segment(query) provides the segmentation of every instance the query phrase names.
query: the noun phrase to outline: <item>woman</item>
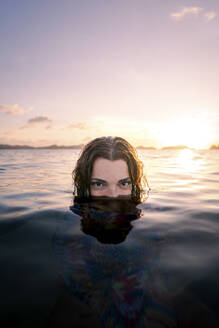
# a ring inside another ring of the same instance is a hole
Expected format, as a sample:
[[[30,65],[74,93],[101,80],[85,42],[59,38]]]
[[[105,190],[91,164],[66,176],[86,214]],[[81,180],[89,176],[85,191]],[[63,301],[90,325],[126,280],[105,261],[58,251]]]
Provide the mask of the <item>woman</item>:
[[[50,323],[51,327],[59,326],[65,327],[76,326],[74,316],[80,313],[80,305],[76,306],[80,301],[81,307],[89,315],[89,319],[83,327],[98,326],[114,328],[136,327],[157,327],[157,323],[161,327],[175,328],[175,317],[171,310],[169,302],[163,295],[164,281],[160,272],[158,260],[160,249],[159,236],[149,233],[140,240],[137,230],[133,229],[132,223],[140,218],[141,210],[135,207],[143,200],[145,179],[143,175],[143,163],[139,160],[136,150],[125,139],[118,137],[102,137],[93,140],[84,147],[73,172],[74,192],[74,204],[71,208],[72,212],[80,216],[80,232],[76,223],[78,216],[68,216],[62,222],[54,240],[54,246],[60,266],[65,291],[54,309]],[[83,313],[77,319],[77,323],[81,325]],[[156,292],[158,280],[161,292]]]
[[[139,159],[135,148],[129,144],[126,140],[120,137],[101,137],[95,139],[86,145],[82,151],[72,175],[75,189],[74,194],[77,195],[74,200],[74,205],[70,208],[74,213],[78,214],[82,217],[81,224],[81,228],[83,232],[94,236],[103,243],[118,243],[124,241],[132,226],[130,222],[140,217],[140,210],[136,208],[136,204],[141,203],[143,192],[143,184],[146,180],[143,176],[143,164]]]
[[[101,137],[93,140],[84,147],[73,172],[73,180],[75,189],[74,194],[77,195],[74,200],[74,206],[70,207],[73,212],[81,216],[81,228],[84,233],[94,236],[102,243],[118,243],[124,241],[132,227],[130,222],[140,217],[140,210],[136,208],[136,204],[141,202],[143,191],[143,182],[145,182],[143,175],[143,167],[142,163],[139,159],[136,150],[126,140],[120,137]]]
[[[136,151],[134,147],[124,139],[120,137],[101,137],[95,139],[87,144],[84,148],[76,164],[76,166],[72,173],[74,185],[74,194],[80,198],[88,198],[98,196],[116,197],[121,196],[130,196],[132,200],[138,203],[142,200],[144,190],[143,186],[148,183],[143,175],[143,164],[139,159]]]

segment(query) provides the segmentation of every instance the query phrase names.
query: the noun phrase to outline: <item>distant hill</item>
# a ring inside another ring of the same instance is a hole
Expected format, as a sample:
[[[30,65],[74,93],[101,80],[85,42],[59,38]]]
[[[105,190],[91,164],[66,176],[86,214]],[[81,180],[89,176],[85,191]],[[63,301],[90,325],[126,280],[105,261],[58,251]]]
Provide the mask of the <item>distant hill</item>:
[[[35,148],[30,146],[24,145],[12,145],[4,144],[0,144],[0,149],[32,149]]]
[[[177,150],[180,149],[178,150],[182,149],[186,149],[190,148],[184,145],[177,145],[175,146],[169,146],[161,148],[163,150]]]
[[[82,144],[76,145],[65,146],[63,145],[53,145],[38,147],[29,146],[25,145],[16,145],[0,144],[0,149],[79,149],[83,147],[83,145]]]
[[[83,144],[75,145],[71,145],[67,146],[63,145],[56,145],[56,144],[45,146],[37,147],[25,145],[16,145],[0,144],[0,149],[81,149],[83,146]],[[153,147],[138,146],[135,148],[139,149],[150,150],[154,150],[157,148]]]
[[[156,148],[154,147],[150,147],[140,146],[135,147],[138,149],[151,150],[156,150]]]
[[[0,149],[80,149],[84,146],[83,144],[73,145],[65,146],[67,145],[56,145],[56,144],[45,146],[37,147],[25,145],[14,145],[4,144],[0,144]],[[177,145],[175,146],[167,146],[160,149],[161,150],[173,150],[188,149],[190,148],[184,145]],[[141,145],[136,147],[137,149],[150,150],[154,150],[158,149],[156,147],[148,146],[143,146]],[[212,144],[209,149],[219,149],[219,144]]]

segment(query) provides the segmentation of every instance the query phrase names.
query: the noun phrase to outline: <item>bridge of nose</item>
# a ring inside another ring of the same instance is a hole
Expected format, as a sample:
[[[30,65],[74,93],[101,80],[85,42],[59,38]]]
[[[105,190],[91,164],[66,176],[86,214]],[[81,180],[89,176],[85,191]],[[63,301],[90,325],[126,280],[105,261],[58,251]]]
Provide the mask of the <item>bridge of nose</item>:
[[[108,187],[108,191],[110,195],[110,196],[114,197],[119,195],[119,189],[117,185],[118,184],[111,183],[113,184],[109,184]]]

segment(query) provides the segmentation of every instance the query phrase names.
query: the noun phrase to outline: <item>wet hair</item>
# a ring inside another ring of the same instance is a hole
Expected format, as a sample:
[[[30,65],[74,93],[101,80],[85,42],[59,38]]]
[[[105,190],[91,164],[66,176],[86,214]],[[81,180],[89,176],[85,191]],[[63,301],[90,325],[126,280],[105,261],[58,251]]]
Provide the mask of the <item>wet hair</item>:
[[[91,177],[94,163],[97,158],[102,158],[110,160],[117,160],[122,159],[127,163],[129,174],[132,184],[131,199],[137,202],[140,202],[142,198],[142,194],[144,190],[143,186],[146,181],[146,179],[143,174],[143,165],[138,156],[136,149],[128,142],[124,139],[120,137],[101,137],[93,140],[84,146],[72,174],[74,189],[74,195],[80,198],[87,197],[91,197],[90,186]]]

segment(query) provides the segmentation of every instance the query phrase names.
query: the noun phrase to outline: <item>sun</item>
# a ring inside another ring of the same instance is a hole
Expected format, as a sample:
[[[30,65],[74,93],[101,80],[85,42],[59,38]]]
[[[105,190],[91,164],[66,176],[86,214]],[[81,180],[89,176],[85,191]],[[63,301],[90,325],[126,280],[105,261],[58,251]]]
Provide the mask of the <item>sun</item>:
[[[202,118],[197,117],[195,118],[181,118],[164,124],[160,130],[160,134],[161,142],[164,146],[184,145],[191,148],[202,149],[208,148],[212,142],[212,135],[210,122]]]

